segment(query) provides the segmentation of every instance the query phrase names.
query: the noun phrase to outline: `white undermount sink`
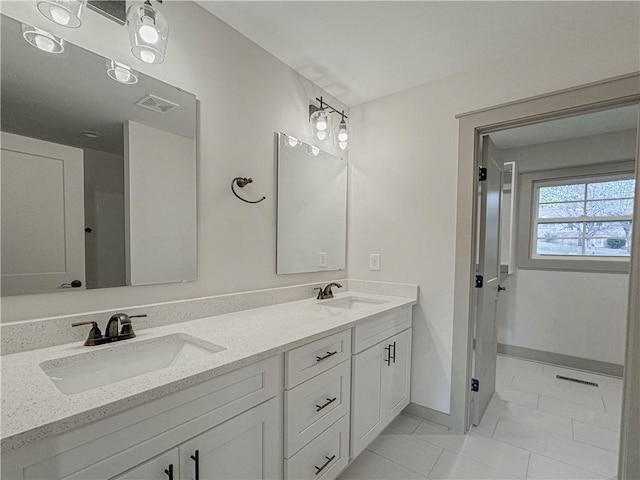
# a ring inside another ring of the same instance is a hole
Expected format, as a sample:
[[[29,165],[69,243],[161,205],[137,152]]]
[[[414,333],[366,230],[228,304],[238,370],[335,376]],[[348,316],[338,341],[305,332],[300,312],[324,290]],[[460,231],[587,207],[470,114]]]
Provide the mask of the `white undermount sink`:
[[[109,348],[86,352],[81,354],[43,362],[39,365],[62,393],[71,394],[82,392],[130,378],[176,365],[195,361],[224,350],[221,346],[202,341],[184,334],[175,334],[147,340],[119,345],[115,344]]]
[[[321,303],[326,306],[347,309],[357,309],[387,303],[383,300],[373,299],[364,297],[350,296],[338,298],[333,299],[324,301]]]

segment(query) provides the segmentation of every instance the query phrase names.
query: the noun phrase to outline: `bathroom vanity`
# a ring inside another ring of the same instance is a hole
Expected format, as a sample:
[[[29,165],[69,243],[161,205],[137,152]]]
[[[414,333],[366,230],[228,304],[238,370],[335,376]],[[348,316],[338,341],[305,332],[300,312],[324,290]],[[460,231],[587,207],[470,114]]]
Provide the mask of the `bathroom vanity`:
[[[143,330],[135,339],[95,348],[72,344],[3,356],[2,375],[3,390],[2,479],[189,479],[242,478],[333,479],[409,404],[412,299],[350,292],[325,301],[309,299]],[[169,366],[115,381],[100,381],[95,388],[66,395],[58,377],[81,375],[75,365],[90,365],[124,347],[122,355],[135,360],[135,349],[168,346],[189,343],[208,352],[175,362]]]

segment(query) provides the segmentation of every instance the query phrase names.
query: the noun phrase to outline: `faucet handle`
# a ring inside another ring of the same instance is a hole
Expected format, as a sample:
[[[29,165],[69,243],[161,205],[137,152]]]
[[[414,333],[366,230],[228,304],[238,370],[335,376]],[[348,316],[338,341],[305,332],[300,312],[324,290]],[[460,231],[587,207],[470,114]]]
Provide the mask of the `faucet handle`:
[[[319,300],[324,299],[323,292],[323,288],[321,287],[315,287],[314,290],[318,290],[318,294],[316,298],[317,299]]]
[[[94,345],[96,340],[102,339],[102,334],[97,324],[97,322],[93,321],[87,321],[85,322],[80,322],[74,323],[70,326],[74,327],[91,324],[92,326],[87,339],[84,345],[87,346]]]
[[[147,317],[147,314],[133,315],[129,316],[125,314],[125,316],[120,318],[121,330],[120,335],[130,335],[135,336],[135,334],[132,327],[131,318],[138,318]]]

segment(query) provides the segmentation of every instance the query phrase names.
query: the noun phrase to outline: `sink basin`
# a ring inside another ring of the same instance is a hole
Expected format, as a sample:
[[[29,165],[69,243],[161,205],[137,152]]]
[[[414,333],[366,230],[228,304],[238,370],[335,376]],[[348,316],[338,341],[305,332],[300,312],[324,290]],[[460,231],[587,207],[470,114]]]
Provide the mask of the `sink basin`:
[[[326,306],[347,309],[356,309],[363,308],[386,303],[386,301],[382,300],[373,299],[364,297],[360,297],[348,296],[350,297],[345,297],[328,300],[322,302],[322,304]]]
[[[78,393],[165,368],[198,360],[226,349],[221,346],[202,341],[184,334],[176,334],[137,342],[118,345],[107,348],[44,362],[39,365],[62,393],[69,394]]]

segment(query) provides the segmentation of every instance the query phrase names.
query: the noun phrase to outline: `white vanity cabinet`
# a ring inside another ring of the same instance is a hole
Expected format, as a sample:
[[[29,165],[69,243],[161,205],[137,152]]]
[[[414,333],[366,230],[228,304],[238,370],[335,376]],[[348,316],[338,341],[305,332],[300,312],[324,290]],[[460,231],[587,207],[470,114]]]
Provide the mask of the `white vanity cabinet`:
[[[103,479],[172,480],[165,471],[173,464],[173,480],[183,480],[248,478],[257,479],[282,477],[282,425],[283,357],[278,355],[108,417],[99,421],[4,454],[2,460],[2,480],[48,479]],[[190,458],[197,449],[200,455],[199,476],[195,476],[194,463]]]
[[[354,343],[358,343],[358,338],[379,339],[381,332],[393,333],[400,331],[369,347],[370,342],[361,342],[352,362],[352,392],[351,455],[353,459],[360,454],[410,402],[411,340],[412,336],[411,321],[411,308],[395,311],[355,328]]]

